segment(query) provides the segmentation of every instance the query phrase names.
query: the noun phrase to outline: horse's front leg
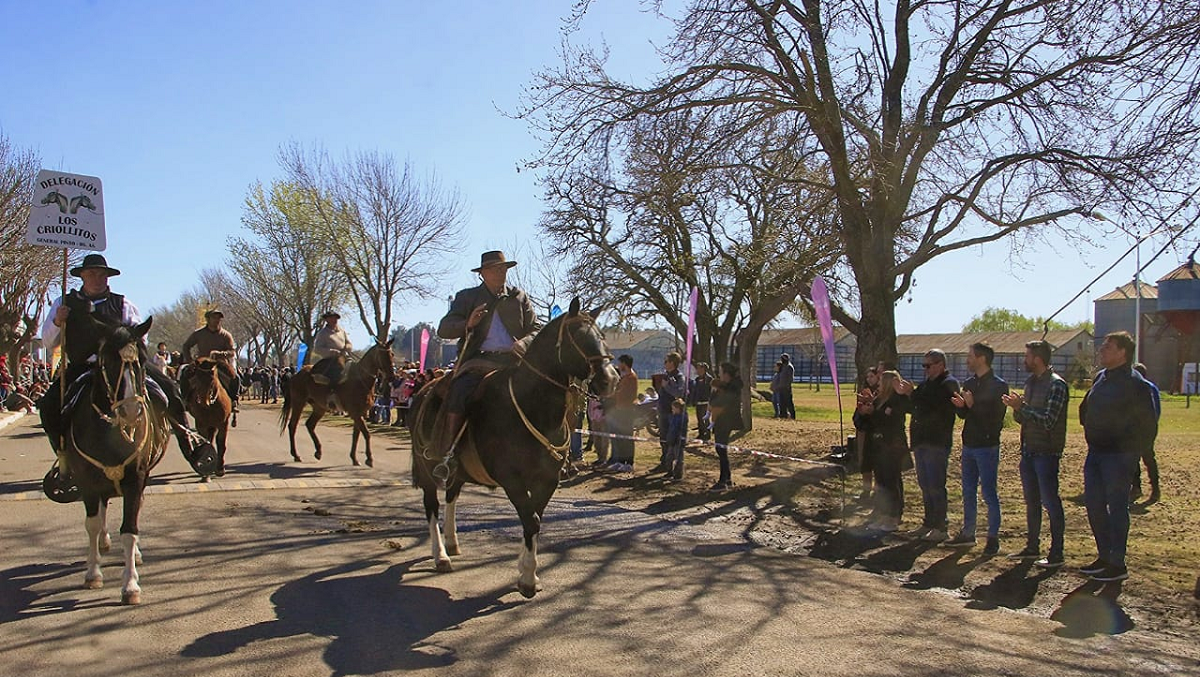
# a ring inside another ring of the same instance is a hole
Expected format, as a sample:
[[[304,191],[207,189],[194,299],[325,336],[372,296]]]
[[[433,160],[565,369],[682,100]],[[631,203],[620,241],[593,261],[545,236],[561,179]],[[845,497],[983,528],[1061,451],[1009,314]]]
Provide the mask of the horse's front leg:
[[[365,462],[368,467],[373,467],[373,456],[372,456],[370,440],[371,437],[369,428],[366,424],[365,420],[359,418],[359,423],[361,426],[365,449]]]
[[[86,513],[85,528],[88,538],[88,546],[86,562],[85,587],[89,589],[98,589],[103,587],[103,576],[100,565],[100,554],[101,534],[105,532],[104,517],[101,512],[101,499],[93,496],[84,496],[83,500]]]
[[[524,491],[505,487],[511,501],[516,508],[523,527],[523,536],[522,549],[518,561],[518,590],[526,598],[533,598],[540,588],[540,581],[536,574],[537,566],[537,544],[541,521],[538,512],[538,508]]]
[[[435,564],[435,571],[444,573],[453,571],[453,566],[445,546],[441,533],[438,528],[438,513],[439,507],[436,484],[428,477],[422,484],[424,504],[428,524],[431,547],[431,554]]]
[[[225,425],[218,429],[216,437],[216,444],[218,452],[218,463],[215,473],[217,477],[223,477],[225,474],[225,459],[229,426]]]
[[[446,553],[451,556],[457,556],[461,554],[457,536],[456,521],[456,506],[463,484],[460,480],[452,483],[446,494],[445,516],[443,522],[443,531]]]
[[[101,555],[106,554],[111,551],[112,541],[107,526],[107,516],[108,500],[100,500],[98,509],[100,532],[98,548]]]
[[[353,466],[358,466],[359,464],[356,453],[358,441],[360,436],[360,428],[361,418],[352,418],[352,442],[350,452],[350,457]]]
[[[139,544],[138,521],[142,499],[142,494],[145,484],[145,475],[130,470],[122,482],[123,500],[123,520],[120,531],[124,552],[124,566],[122,592],[122,604],[135,605],[140,603],[141,589],[139,583],[139,575],[136,567],[142,560]]]

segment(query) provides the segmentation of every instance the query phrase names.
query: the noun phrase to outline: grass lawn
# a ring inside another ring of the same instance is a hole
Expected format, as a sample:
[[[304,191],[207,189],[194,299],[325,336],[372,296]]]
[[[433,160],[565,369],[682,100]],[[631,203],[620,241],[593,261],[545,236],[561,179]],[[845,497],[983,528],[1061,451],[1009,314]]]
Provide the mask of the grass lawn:
[[[1143,594],[1153,596],[1159,592],[1191,595],[1200,573],[1200,430],[1200,397],[1189,407],[1184,396],[1164,395],[1156,454],[1161,471],[1162,501],[1152,506],[1133,506],[1127,563]],[[773,420],[770,401],[753,403],[754,429],[732,443],[742,447],[787,456],[818,460],[847,434],[852,434],[853,389],[847,385],[842,392],[844,428],[840,428],[834,388],[826,383],[819,392],[799,383],[793,390],[798,420]],[[1085,391],[1074,390],[1069,405],[1068,439],[1061,470],[1061,489],[1067,520],[1065,553],[1068,564],[1078,566],[1093,560],[1096,554],[1083,503],[1083,463],[1087,451],[1078,419],[1078,405]],[[1003,553],[1023,547],[1025,531],[1024,505],[1017,466],[1019,459],[1019,427],[1012,420],[1010,411],[1002,437],[999,491],[1001,500]],[[773,482],[774,498],[810,514],[839,509],[842,483],[830,475],[821,482]],[[757,460],[744,453],[735,455],[735,480],[741,486],[754,485],[761,479],[777,479],[789,473],[811,476],[812,466],[776,460]],[[688,458],[690,481],[676,486],[681,491],[697,490],[716,478],[716,457],[703,448]],[[961,523],[960,422],[956,430],[948,482],[951,530]],[[923,508],[914,472],[905,473],[906,505],[903,529],[918,526]],[[657,462],[657,444],[638,443],[638,467],[645,467]],[[861,477],[853,474],[846,484],[851,497],[860,489]],[[1049,544],[1048,522],[1043,518],[1042,535],[1043,551]],[[986,527],[986,510],[980,498],[979,529]],[[1149,481],[1143,478],[1143,492],[1149,494]]]

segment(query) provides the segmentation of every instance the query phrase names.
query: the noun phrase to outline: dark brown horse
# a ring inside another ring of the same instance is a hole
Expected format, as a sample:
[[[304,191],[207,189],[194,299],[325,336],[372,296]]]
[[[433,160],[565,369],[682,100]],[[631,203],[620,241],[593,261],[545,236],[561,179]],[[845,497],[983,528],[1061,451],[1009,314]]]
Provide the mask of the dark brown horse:
[[[200,357],[188,366],[184,376],[188,381],[188,396],[184,406],[195,420],[195,426],[200,435],[217,448],[218,459],[215,475],[221,478],[225,473],[226,445],[232,410],[232,402],[220,379],[220,373],[227,368],[225,363],[211,357]],[[208,476],[204,475],[201,481],[208,482]],[[232,375],[226,372],[227,378]]]
[[[284,401],[280,417],[280,433],[286,427],[289,433],[290,451],[294,461],[302,461],[296,451],[295,434],[306,404],[311,404],[312,411],[305,424],[316,449],[315,458],[319,460],[322,456],[321,444],[315,432],[316,425],[328,410],[330,397],[335,397],[342,408],[354,423],[350,457],[353,465],[359,466],[356,451],[360,433],[364,439],[366,452],[366,466],[373,466],[369,429],[366,424],[366,417],[375,399],[374,386],[378,375],[386,376],[389,382],[396,376],[391,348],[392,340],[371,347],[360,360],[349,365],[344,376],[338,383],[319,384],[313,379],[312,366],[308,364],[292,377],[284,394]]]
[[[120,495],[123,499],[123,520],[120,528],[124,549],[123,604],[139,604],[141,591],[136,565],[142,563],[138,541],[138,519],[143,493],[150,472],[162,457],[169,435],[165,398],[148,390],[146,374],[147,352],[143,339],[151,324],[151,319],[133,328],[121,326],[111,329],[87,316],[80,322],[73,313],[67,324],[67,331],[104,331],[95,367],[80,385],[72,388],[68,415],[61,460],[80,489],[86,512],[85,528],[89,538],[85,582],[87,588],[100,588],[103,584],[99,555],[111,546],[106,525],[107,504],[110,499]]]
[[[518,563],[518,590],[526,597],[533,597],[538,590],[537,563],[537,542],[543,511],[557,488],[570,440],[569,408],[576,407],[587,391],[586,380],[590,380],[595,391],[607,397],[618,379],[602,335],[592,317],[580,311],[577,297],[567,313],[549,322],[532,341],[525,355],[516,365],[501,369],[486,377],[467,405],[467,426],[456,447],[457,471],[447,480],[445,521],[442,534],[438,529],[438,486],[431,471],[438,461],[424,457],[433,434],[449,376],[423,387],[412,404],[413,483],[423,490],[433,556],[437,571],[452,571],[450,556],[459,554],[453,507],[465,482],[503,488],[522,521],[524,540]]]

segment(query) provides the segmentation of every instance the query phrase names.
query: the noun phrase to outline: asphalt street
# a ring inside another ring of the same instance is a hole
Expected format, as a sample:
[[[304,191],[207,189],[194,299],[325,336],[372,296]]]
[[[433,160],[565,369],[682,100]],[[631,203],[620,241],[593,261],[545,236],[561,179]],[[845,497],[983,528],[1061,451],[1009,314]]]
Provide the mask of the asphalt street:
[[[545,591],[527,601],[514,590],[521,527],[502,493],[477,489],[466,492],[458,510],[462,551],[453,573],[434,573],[419,493],[408,485],[408,445],[402,438],[375,436],[376,468],[349,466],[349,428],[322,426],[325,459],[313,462],[309,440],[299,440],[305,463],[289,462],[286,439],[277,435],[275,408],[248,407],[230,438],[227,477],[200,485],[173,446],[155,474],[141,517],[143,604],[120,606],[120,545],[104,558],[105,589],[83,589],[84,534],[82,504],[60,505],[41,497],[39,485],[52,456],[31,415],[0,431],[0,675],[274,675],[278,676],[387,675],[426,669],[440,675],[1113,675],[1200,674],[1197,642],[1130,631],[1119,634],[1073,633],[1069,622],[1004,609],[978,610],[952,594],[902,589],[895,581],[747,542],[735,530],[640,512],[562,492],[546,510],[539,569]],[[1109,609],[1098,599],[1076,611],[1094,621]],[[109,528],[116,535],[119,510],[113,510]]]

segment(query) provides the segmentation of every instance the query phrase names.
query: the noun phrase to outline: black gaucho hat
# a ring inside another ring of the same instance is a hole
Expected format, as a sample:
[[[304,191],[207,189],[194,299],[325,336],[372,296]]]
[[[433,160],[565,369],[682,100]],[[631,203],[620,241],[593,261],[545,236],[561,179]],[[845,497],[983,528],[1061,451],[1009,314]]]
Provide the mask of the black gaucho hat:
[[[81,265],[73,268],[69,271],[72,277],[81,277],[81,271],[88,269],[101,269],[105,271],[108,276],[116,276],[120,275],[120,270],[108,266],[104,256],[100,254],[87,254]]]
[[[503,251],[496,250],[483,253],[481,256],[481,262],[479,267],[471,270],[477,273],[486,268],[498,265],[502,265],[507,268],[511,268],[517,265],[517,262],[507,260]]]

